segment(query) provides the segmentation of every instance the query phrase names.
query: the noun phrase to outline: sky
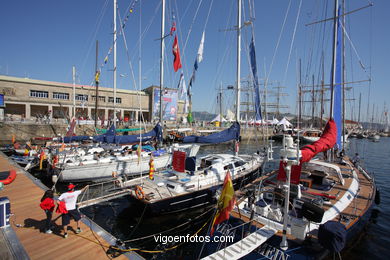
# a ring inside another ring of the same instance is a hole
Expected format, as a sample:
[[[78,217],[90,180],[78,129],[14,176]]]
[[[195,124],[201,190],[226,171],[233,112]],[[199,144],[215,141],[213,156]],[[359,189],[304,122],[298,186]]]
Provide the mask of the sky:
[[[72,83],[72,66],[76,67],[78,84],[90,85],[93,81],[96,60],[95,45],[98,40],[98,63],[101,70],[100,85],[113,88],[113,54],[108,55],[108,62],[103,64],[113,41],[113,0],[75,0],[61,1],[39,0],[3,0],[0,9],[0,74],[42,80]],[[301,77],[303,85],[312,85],[313,74],[315,84],[319,84],[322,76],[321,61],[324,56],[324,81],[328,85],[330,77],[332,37],[332,23],[328,22],[307,26],[311,22],[322,20],[333,16],[333,1],[317,0],[276,0],[272,1],[258,0],[243,0],[243,21],[252,21],[242,28],[242,49],[241,72],[242,85],[248,85],[244,81],[250,77],[248,47],[252,33],[255,37],[258,75],[261,83],[267,82],[267,91],[277,86],[284,86],[283,91],[289,95],[281,97],[281,103],[290,107],[281,112],[296,113],[297,85],[299,79],[298,64],[301,59]],[[165,30],[167,34],[175,20],[183,68],[177,72],[173,71],[172,36],[165,37],[164,87],[176,88],[182,71],[188,86],[202,34],[205,30],[203,61],[199,64],[192,90],[194,111],[218,112],[217,94],[222,85],[224,110],[234,108],[234,96],[232,90],[226,90],[228,85],[236,85],[236,48],[237,0],[166,0],[166,15]],[[385,106],[390,107],[388,80],[390,53],[389,14],[390,0],[373,0],[373,6],[348,15],[345,30],[350,38],[346,40],[346,73],[348,82],[371,79],[370,83],[366,82],[355,84],[347,94],[347,117],[357,120],[359,94],[362,94],[361,121],[367,121],[373,116],[379,121]],[[118,0],[118,12],[122,21],[128,18],[122,33],[118,35],[117,48],[117,88],[134,90],[160,84],[160,52],[161,0]],[[347,12],[369,5],[369,0],[353,0],[346,3]],[[311,113],[309,102],[305,102],[304,113]],[[266,102],[275,103],[275,98],[269,93]],[[255,8],[249,8],[249,3],[253,4]],[[242,102],[247,95],[243,93]]]

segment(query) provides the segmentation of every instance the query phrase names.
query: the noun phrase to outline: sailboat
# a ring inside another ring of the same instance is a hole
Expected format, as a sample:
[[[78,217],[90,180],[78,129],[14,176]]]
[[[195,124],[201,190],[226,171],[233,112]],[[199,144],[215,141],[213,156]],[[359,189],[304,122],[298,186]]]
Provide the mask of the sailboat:
[[[261,173],[261,169],[264,163],[264,156],[258,153],[243,155],[238,155],[238,150],[237,148],[234,155],[211,153],[197,160],[194,156],[188,156],[182,152],[174,152],[172,163],[172,168],[157,172],[153,172],[152,176],[145,176],[141,178],[128,181],[119,181],[121,188],[130,188],[130,193],[134,203],[144,209],[143,214],[149,214],[154,215],[173,213],[181,211],[214,205],[219,195],[218,193],[223,185],[225,175],[229,172],[231,173],[233,185],[237,189],[242,187],[259,177]],[[239,119],[240,112],[239,108],[240,100],[240,40],[241,16],[239,7],[238,23],[237,60],[237,72],[236,121],[230,129],[204,137],[190,137],[202,143],[222,142],[233,139],[236,143],[235,147],[238,148],[240,128]],[[162,5],[164,9],[165,0],[162,0]]]
[[[292,136],[285,136],[278,170],[267,173],[260,178],[244,192],[250,196],[238,198],[239,205],[231,215],[242,222],[236,227],[225,227],[226,233],[219,234],[241,233],[242,237],[222,249],[205,256],[203,259],[238,259],[245,256],[252,259],[321,259],[330,253],[339,253],[351,242],[367,223],[372,209],[378,195],[373,175],[368,173],[350,158],[342,153],[336,153],[335,145],[341,148],[341,76],[340,55],[341,45],[340,14],[338,1],[335,0],[333,58],[331,89],[331,116],[320,139],[312,144],[299,149],[299,143],[294,143]]]

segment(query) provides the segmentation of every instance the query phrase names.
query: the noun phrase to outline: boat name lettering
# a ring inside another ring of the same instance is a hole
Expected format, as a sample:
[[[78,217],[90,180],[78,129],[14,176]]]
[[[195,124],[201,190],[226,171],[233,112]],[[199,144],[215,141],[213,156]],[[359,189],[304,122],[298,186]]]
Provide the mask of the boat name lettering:
[[[268,259],[277,260],[286,260],[291,256],[289,255],[283,251],[272,246],[268,244],[264,244],[256,250],[258,251],[257,252],[262,255]]]

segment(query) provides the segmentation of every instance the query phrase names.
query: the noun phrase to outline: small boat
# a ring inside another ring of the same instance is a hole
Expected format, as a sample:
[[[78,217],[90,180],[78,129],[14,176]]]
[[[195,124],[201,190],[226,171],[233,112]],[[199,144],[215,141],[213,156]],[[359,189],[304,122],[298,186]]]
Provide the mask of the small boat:
[[[369,134],[368,139],[369,139],[374,142],[379,142],[380,138],[380,135],[375,133],[370,135]]]
[[[155,168],[157,170],[167,167],[171,161],[172,151],[166,149],[146,150],[141,151],[140,155],[137,154],[136,147],[135,150],[126,150],[119,154],[105,152],[101,153],[88,154],[84,156],[75,156],[62,159],[64,160],[59,159],[55,167],[52,178],[53,182],[57,181],[64,182],[73,182],[96,181],[111,178],[118,176],[124,176],[133,177],[149,171],[149,164],[151,156],[153,156]],[[200,147],[196,145],[174,145],[169,149],[176,150],[189,150],[189,153],[196,154]]]
[[[322,134],[322,131],[317,129],[306,129],[305,131],[304,129],[300,136],[302,142],[307,143],[312,143],[319,140]]]

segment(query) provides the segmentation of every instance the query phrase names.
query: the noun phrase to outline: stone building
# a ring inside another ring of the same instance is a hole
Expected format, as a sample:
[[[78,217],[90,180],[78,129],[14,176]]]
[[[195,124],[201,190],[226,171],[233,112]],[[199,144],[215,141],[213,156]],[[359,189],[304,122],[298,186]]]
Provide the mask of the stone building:
[[[0,94],[4,94],[4,116],[9,117],[29,119],[45,115],[54,118],[58,118],[73,117],[93,120],[95,118],[96,96],[96,90],[95,86],[82,85],[54,82],[24,78],[20,78],[7,76],[0,76]],[[144,121],[152,121],[153,102],[152,91],[140,91],[116,89],[116,117],[128,121],[138,121],[142,116]],[[113,88],[101,87],[99,85],[98,92],[97,115],[98,119],[108,119],[113,118],[114,108],[114,95]],[[183,117],[183,101],[177,101],[177,120]],[[155,88],[156,86],[145,89]]]

